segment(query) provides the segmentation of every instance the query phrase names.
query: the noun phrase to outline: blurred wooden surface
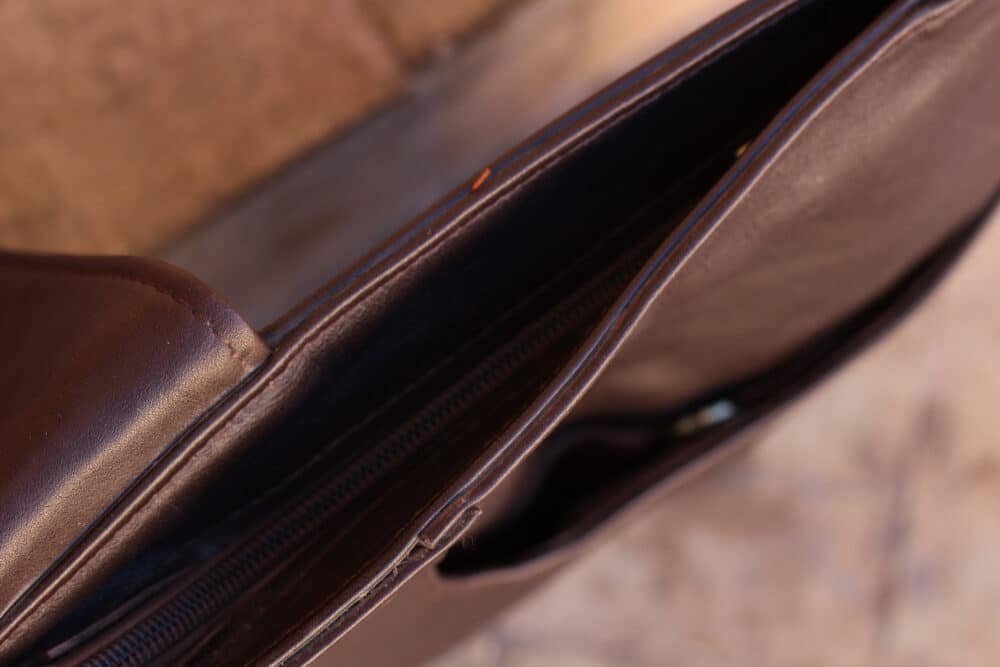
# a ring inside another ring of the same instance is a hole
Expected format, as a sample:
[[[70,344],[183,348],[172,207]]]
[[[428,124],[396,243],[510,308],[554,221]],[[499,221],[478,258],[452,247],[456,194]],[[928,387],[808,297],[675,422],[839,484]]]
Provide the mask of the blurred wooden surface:
[[[177,234],[318,141],[353,122],[404,88],[408,72],[429,52],[482,21],[509,0],[251,0],[235,3],[190,0],[36,0],[0,3],[0,86],[5,91],[0,106],[0,247],[87,252],[145,252]]]
[[[364,255],[367,250],[454,187],[480,172],[484,165],[552,119],[737,1],[711,0],[651,5],[647,0],[522,0],[491,16],[490,27],[409,80],[405,94],[346,134],[327,142],[227,208],[208,224],[197,225],[157,254],[185,268],[224,294],[252,324],[263,326]],[[405,3],[386,3],[412,20],[413,11]],[[431,29],[415,21],[414,34],[426,36]]]

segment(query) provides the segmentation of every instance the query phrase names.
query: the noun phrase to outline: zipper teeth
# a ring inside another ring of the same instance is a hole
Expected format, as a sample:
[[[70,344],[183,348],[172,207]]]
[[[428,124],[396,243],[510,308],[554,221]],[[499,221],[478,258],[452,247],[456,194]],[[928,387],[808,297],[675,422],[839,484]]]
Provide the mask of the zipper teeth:
[[[603,272],[585,288],[559,306],[546,317],[525,329],[403,425],[377,446],[370,448],[331,481],[246,543],[231,550],[229,554],[116,640],[82,663],[86,667],[111,667],[149,664],[182,641],[233,602],[285,554],[301,543],[334,512],[348,503],[391,467],[411,453],[467,406],[484,396],[490,389],[604,303],[609,293],[619,290],[638,266],[642,253],[630,252],[610,270]]]

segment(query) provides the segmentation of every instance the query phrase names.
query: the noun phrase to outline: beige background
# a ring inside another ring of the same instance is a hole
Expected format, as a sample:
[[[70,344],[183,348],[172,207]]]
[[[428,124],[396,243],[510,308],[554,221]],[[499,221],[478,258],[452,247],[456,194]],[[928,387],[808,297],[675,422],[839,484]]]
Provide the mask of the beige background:
[[[197,0],[13,0],[0,3],[0,146],[0,246],[87,252],[146,252],[191,225],[316,142],[351,124],[402,90],[408,73],[434,46],[484,20],[503,3],[496,0],[243,0],[234,3]]]

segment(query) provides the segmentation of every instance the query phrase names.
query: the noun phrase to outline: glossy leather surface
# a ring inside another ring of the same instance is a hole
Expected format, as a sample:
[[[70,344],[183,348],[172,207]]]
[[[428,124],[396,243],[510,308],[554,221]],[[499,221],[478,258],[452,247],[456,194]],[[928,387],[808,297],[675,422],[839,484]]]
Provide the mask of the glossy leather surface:
[[[780,154],[753,156],[747,172],[729,186],[745,190],[737,202],[712,202],[713,230],[688,259],[684,269],[665,287],[609,367],[577,406],[577,415],[638,413],[683,404],[686,399],[759,371],[864,303],[872,293],[888,286],[962,222],[973,217],[1000,185],[1000,75],[1000,12],[994,1],[931,3],[885,37],[851,47],[855,52],[840,72],[826,71],[827,82],[817,82],[817,96],[828,99],[772,128],[768,143],[781,143]]]
[[[188,275],[167,265],[139,259],[99,259],[0,254],[0,301],[4,311],[0,333],[5,362],[0,367],[0,391],[4,404],[0,427],[0,612],[10,613],[15,602],[162,453],[212,405],[242,382],[266,356],[267,350],[255,333],[226,305]]]

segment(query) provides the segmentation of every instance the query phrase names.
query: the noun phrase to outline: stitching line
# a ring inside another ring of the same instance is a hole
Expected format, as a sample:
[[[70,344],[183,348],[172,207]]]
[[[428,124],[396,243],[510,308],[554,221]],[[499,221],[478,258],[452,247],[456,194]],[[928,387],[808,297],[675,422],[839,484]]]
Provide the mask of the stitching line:
[[[255,366],[214,323],[209,316],[175,293],[159,285],[129,276],[111,272],[101,273],[64,266],[39,265],[40,273],[59,273],[99,280],[110,280],[144,287],[167,298],[187,311],[195,321],[205,326],[216,340],[224,346],[233,358],[237,360],[246,371],[254,370]],[[34,266],[25,267],[14,261],[14,268],[29,272]]]
[[[250,362],[218,328],[209,317],[176,294],[161,286],[132,277],[110,272],[100,273],[74,267],[43,265],[37,269],[42,273],[58,273],[75,276],[80,276],[97,280],[107,280],[140,286],[165,297],[189,313],[193,320],[203,325],[211,333],[213,338],[224,346],[232,358],[239,363],[244,372],[249,372],[255,369],[256,365]],[[0,257],[0,261],[10,264],[14,269],[29,272],[37,267],[29,262],[19,262],[17,257]],[[40,609],[51,597],[55,589],[50,590],[35,600],[34,609],[21,621],[26,621],[37,615]],[[134,518],[137,512],[134,511],[123,517],[124,521],[107,535],[99,544],[104,544],[111,540],[117,532]],[[87,557],[74,569],[77,573],[88,565],[92,559],[93,553]],[[15,627],[11,625],[5,629],[0,626],[0,637],[7,635]],[[34,581],[35,585],[48,577],[44,574]],[[103,511],[97,518],[103,515]]]
[[[221,343],[246,371],[254,370],[255,366],[245,355],[245,353],[237,349],[234,344],[217,326],[208,315],[195,308],[192,304],[182,299],[175,294],[157,285],[140,280],[115,274],[109,274],[102,277],[142,286],[167,297],[172,301],[186,309],[195,321],[202,323],[209,331],[217,341]]]

